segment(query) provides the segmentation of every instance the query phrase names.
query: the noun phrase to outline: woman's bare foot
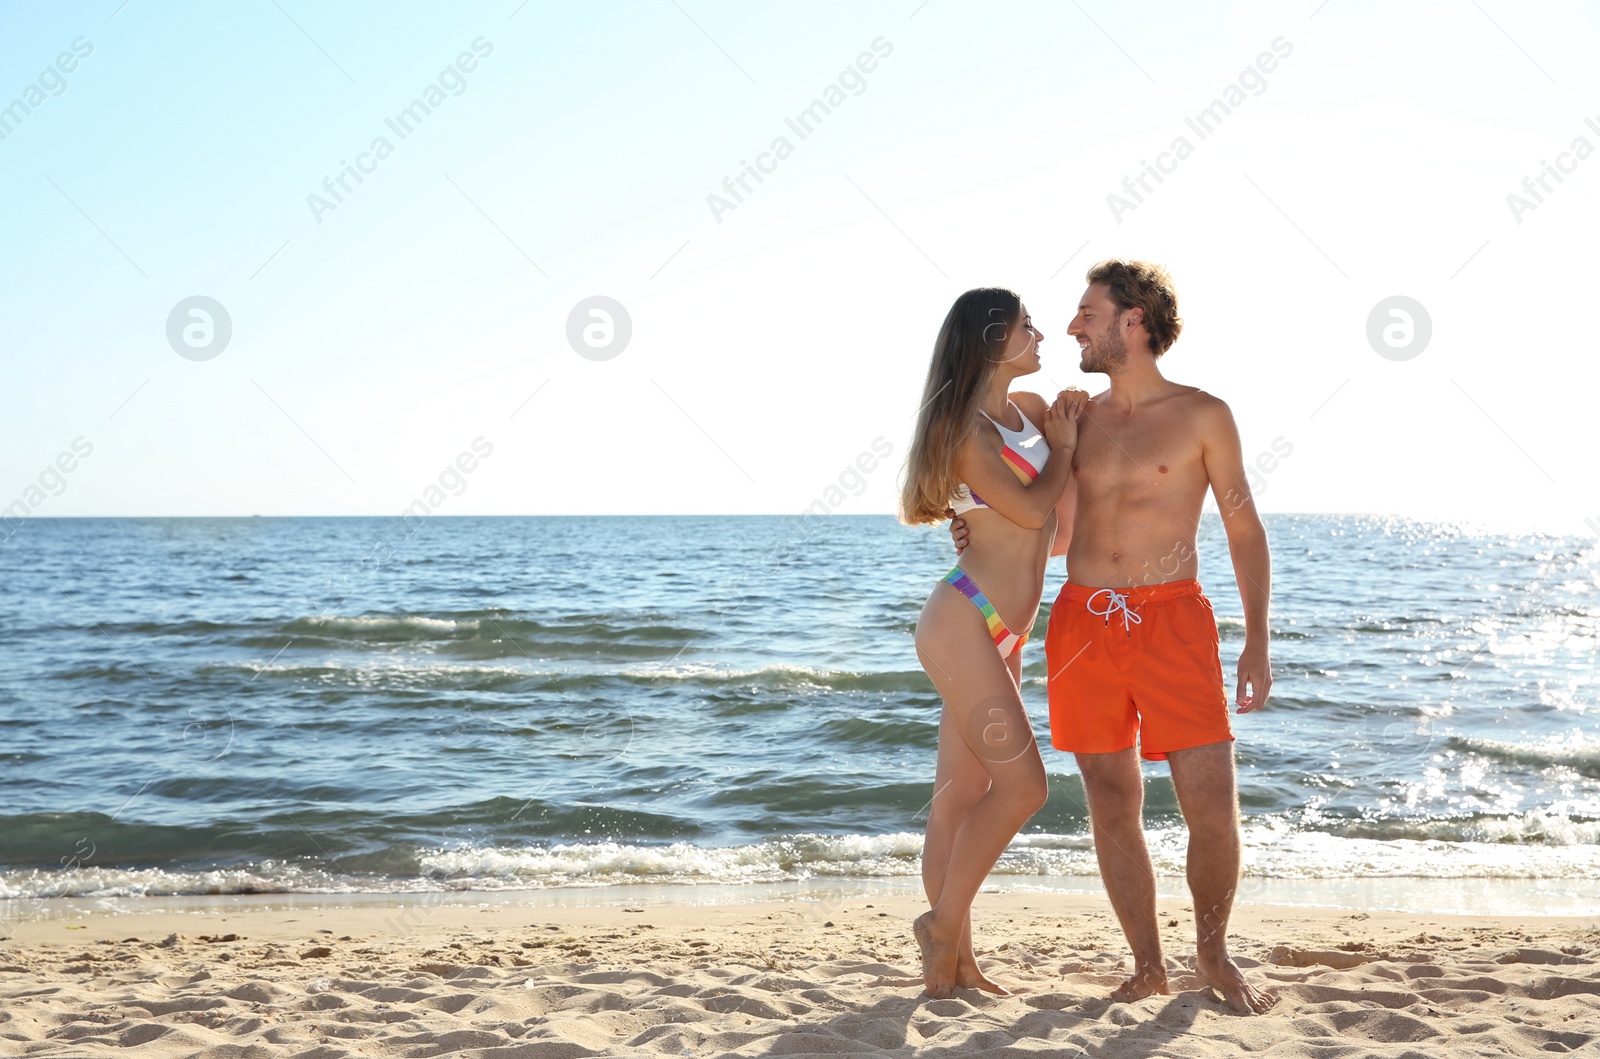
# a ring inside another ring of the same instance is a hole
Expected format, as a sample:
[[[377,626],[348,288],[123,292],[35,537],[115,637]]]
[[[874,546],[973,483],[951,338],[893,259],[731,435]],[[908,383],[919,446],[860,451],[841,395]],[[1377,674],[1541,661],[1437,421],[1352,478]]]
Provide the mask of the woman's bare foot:
[[[957,959],[956,984],[959,988],[980,990],[1001,996],[1011,996],[1012,992],[984,975],[979,967],[972,941],[969,913],[963,925]]]
[[[1012,996],[1012,992],[984,975],[978,967],[975,956],[968,953],[961,953],[958,957],[955,982],[957,987],[967,989],[977,989],[1001,996]]]
[[[956,983],[957,939],[953,937],[941,937],[936,932],[933,910],[928,910],[914,921],[913,932],[919,946],[925,987],[929,996],[939,1000],[951,996]]]
[[[1167,978],[1164,968],[1158,965],[1140,968],[1136,964],[1135,973],[1115,989],[1109,999],[1115,1003],[1128,1003],[1156,994],[1165,995],[1169,993]]]
[[[1275,1004],[1278,998],[1274,993],[1255,989],[1245,978],[1242,972],[1229,957],[1224,956],[1219,958],[1198,958],[1196,968],[1196,975],[1202,983],[1220,994],[1231,1009],[1241,1013],[1262,1013]]]

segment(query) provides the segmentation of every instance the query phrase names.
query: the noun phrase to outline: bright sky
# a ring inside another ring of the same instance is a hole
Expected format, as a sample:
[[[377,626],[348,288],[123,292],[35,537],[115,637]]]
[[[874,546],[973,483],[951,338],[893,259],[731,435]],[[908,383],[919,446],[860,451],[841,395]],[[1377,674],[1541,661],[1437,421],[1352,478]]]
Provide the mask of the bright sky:
[[[1230,401],[1250,455],[1290,447],[1257,491],[1264,511],[1382,512],[1600,533],[1596,471],[1595,233],[1600,231],[1600,12],[1593,4],[1501,0],[962,4],[949,0],[771,6],[711,0],[562,4],[541,0],[393,7],[280,0],[238,5],[101,2],[0,7],[0,191],[8,210],[0,280],[0,506],[22,500],[33,515],[394,514],[419,499],[448,514],[797,513],[819,499],[845,513],[889,512],[936,328],[954,296],[973,285],[1013,285],[1046,335],[1039,391],[1085,382],[1066,332],[1090,262],[1116,254],[1164,261],[1176,276],[1186,328],[1163,370]],[[625,309],[627,345],[595,349],[606,323],[579,304],[598,295]],[[1382,301],[1400,295],[1423,310],[1432,335],[1419,353]],[[1373,310],[1401,347],[1368,339]]]

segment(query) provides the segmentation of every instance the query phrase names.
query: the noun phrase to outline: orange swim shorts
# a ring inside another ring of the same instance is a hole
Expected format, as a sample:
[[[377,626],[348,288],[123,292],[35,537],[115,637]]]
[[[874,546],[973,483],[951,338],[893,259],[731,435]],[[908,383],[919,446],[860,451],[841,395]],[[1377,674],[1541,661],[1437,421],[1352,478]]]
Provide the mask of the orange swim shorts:
[[[1056,749],[1080,753],[1113,753],[1139,745],[1142,758],[1164,760],[1170,752],[1233,739],[1219,654],[1219,639],[1212,606],[1195,579],[1186,580],[1116,590],[1065,583],[1050,611],[1046,640],[1051,741]]]

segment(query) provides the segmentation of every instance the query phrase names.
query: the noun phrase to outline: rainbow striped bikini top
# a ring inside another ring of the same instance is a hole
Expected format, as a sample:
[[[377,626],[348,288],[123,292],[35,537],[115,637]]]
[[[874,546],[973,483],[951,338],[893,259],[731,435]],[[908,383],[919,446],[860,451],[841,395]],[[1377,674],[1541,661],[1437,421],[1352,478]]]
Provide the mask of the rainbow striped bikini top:
[[[996,421],[980,409],[978,410],[998,429],[1004,444],[1000,455],[1024,484],[1031,483],[1044,468],[1050,453],[1049,446],[1041,431],[1017,408],[1023,424],[1022,430],[1013,430]],[[948,504],[958,516],[973,509],[989,507],[962,482]],[[1008,402],[1012,407],[1016,407],[1013,402]]]

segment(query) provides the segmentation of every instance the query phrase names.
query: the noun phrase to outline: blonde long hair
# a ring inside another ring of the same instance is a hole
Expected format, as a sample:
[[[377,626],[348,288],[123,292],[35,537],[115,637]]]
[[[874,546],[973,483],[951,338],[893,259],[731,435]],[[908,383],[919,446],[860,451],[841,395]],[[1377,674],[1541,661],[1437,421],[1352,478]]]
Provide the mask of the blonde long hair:
[[[936,339],[915,432],[906,462],[899,507],[899,519],[908,526],[943,522],[950,498],[959,484],[955,467],[956,453],[974,428],[977,410],[1000,361],[1012,327],[1020,320],[1021,300],[1015,292],[1004,288],[977,288],[961,294],[948,312]]]

